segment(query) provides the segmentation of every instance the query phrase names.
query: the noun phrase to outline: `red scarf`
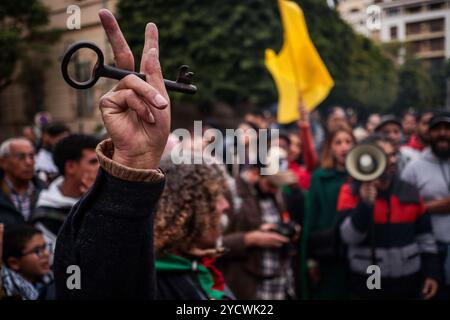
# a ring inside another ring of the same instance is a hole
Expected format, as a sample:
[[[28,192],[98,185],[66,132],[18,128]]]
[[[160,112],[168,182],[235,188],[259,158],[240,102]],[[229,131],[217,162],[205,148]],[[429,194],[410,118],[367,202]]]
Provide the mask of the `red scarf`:
[[[421,151],[425,148],[420,141],[418,137],[414,134],[413,134],[410,139],[406,145],[416,150]]]
[[[212,289],[216,290],[223,291],[225,287],[225,282],[222,274],[220,270],[217,269],[214,265],[216,258],[202,258],[201,263],[204,266],[208,269],[212,276],[214,281],[214,285],[213,285]]]

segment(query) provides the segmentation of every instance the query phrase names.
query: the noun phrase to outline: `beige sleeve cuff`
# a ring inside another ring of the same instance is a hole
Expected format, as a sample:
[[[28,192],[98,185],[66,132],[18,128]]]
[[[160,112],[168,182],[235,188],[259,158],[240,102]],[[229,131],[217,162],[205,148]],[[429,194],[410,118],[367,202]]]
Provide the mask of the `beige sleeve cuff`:
[[[160,169],[137,169],[126,166],[112,160],[112,158],[114,151],[114,145],[111,139],[107,139],[98,144],[96,149],[97,157],[99,161],[101,167],[110,174],[115,177],[125,180],[129,181],[142,182],[158,182],[164,179],[164,172]]]

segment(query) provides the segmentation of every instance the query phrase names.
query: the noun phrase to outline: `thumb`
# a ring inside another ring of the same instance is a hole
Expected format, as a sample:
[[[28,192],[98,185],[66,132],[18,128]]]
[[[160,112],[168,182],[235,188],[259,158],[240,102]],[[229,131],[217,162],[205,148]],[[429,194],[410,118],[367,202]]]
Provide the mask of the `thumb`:
[[[273,223],[265,223],[260,226],[260,230],[264,231],[268,231],[272,229],[276,228],[277,225]]]
[[[286,237],[282,235],[275,232],[271,232],[272,236],[273,239],[282,243],[287,243],[289,242],[289,238]]]
[[[430,290],[430,284],[428,280],[425,280],[425,281],[422,292],[425,296]]]

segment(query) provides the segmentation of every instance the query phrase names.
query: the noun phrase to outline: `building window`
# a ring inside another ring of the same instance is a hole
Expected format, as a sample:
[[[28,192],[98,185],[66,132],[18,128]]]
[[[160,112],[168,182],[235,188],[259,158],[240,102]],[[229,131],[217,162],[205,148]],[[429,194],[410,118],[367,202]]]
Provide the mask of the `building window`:
[[[390,27],[390,39],[392,40],[396,40],[398,37],[398,30],[397,26],[394,26]]]
[[[92,115],[94,111],[94,92],[92,87],[87,90],[78,90],[77,105],[77,113],[79,117],[88,117]],[[76,71],[79,76],[79,79],[83,79],[83,80],[91,78],[92,68],[92,63],[89,61],[84,61],[76,65],[77,71]]]
[[[440,10],[445,8],[445,2],[436,2],[438,3],[433,3],[428,5],[428,10],[432,11],[436,10]]]
[[[419,6],[415,6],[407,7],[406,9],[406,13],[410,14],[414,14],[418,13],[422,11],[422,6],[418,5]]]
[[[430,33],[431,32],[436,32],[443,31],[444,29],[444,19],[438,19],[436,20],[428,21],[428,25]]]
[[[415,35],[421,33],[421,23],[419,22],[415,22],[417,23],[408,23],[406,26],[406,34],[407,36],[411,35]]]
[[[439,39],[434,39],[430,40],[430,47],[431,51],[440,51],[444,50],[444,38],[437,38]]]
[[[422,42],[420,41],[416,41],[409,44],[408,51],[413,54],[417,54],[423,51],[422,48]]]
[[[387,16],[396,16],[400,14],[400,9],[398,8],[390,8],[389,10],[388,8],[386,12]]]

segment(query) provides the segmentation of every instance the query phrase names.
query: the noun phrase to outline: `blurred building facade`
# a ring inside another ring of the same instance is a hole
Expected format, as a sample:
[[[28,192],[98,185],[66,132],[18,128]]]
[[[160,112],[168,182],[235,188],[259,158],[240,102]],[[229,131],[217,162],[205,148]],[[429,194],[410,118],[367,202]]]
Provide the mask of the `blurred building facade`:
[[[59,40],[52,46],[49,54],[50,62],[45,68],[44,80],[44,97],[43,109],[35,111],[49,111],[54,121],[61,121],[67,124],[75,131],[91,133],[102,124],[96,101],[111,87],[111,80],[101,79],[95,87],[87,90],[76,90],[66,84],[61,75],[60,66],[63,53],[70,44],[80,40],[89,40],[94,42],[101,48],[105,55],[105,63],[112,63],[113,56],[97,14],[100,8],[108,8],[114,12],[117,0],[42,0],[43,4],[49,9],[49,27],[63,30]],[[0,93],[1,114],[0,121],[0,140],[13,135],[19,135],[23,126],[32,124],[25,111],[28,94],[24,87],[16,81]],[[87,50],[78,54],[70,72],[81,74],[83,78],[88,77],[96,60],[95,56]],[[68,30],[67,21],[71,14],[67,9],[72,5],[79,6],[81,22],[80,29]]]
[[[368,37],[372,37],[372,32],[367,26],[367,8],[375,1],[371,0],[339,0],[336,8],[343,19],[351,25],[355,31]]]
[[[382,42],[399,42],[403,44],[406,50],[417,57],[428,60],[431,64],[439,65],[446,59],[450,58],[450,0],[340,0],[337,8],[342,17],[357,31],[362,34]],[[367,22],[369,18],[368,11],[371,6],[379,6],[379,16],[375,18],[379,20],[379,24],[369,28]]]
[[[70,44],[82,40],[94,41],[104,53],[105,64],[114,64],[113,54],[106,36],[98,17],[98,11],[102,8],[106,8],[115,13],[118,0],[41,0],[49,11],[49,28],[61,29],[62,33],[59,39],[50,49],[49,57],[50,63],[45,66],[43,90],[44,101],[41,107],[30,111],[29,94],[23,85],[17,80],[0,93],[0,142],[6,138],[15,135],[22,135],[22,127],[34,124],[32,115],[39,111],[46,111],[51,114],[53,121],[65,122],[75,132],[94,133],[102,127],[101,113],[98,109],[98,99],[114,85],[115,80],[101,78],[94,87],[86,90],[77,90],[69,86],[64,80],[60,70],[60,66],[63,54]],[[202,119],[201,107],[196,105],[183,103],[183,105],[172,108],[172,128],[192,126],[193,121]],[[84,49],[78,54],[73,56],[70,71],[71,76],[77,74],[81,76],[80,80],[87,80],[96,61],[96,57],[89,49]],[[238,121],[235,110],[230,105],[218,104],[204,117],[223,119],[223,126],[231,127]],[[80,29],[68,30],[67,21],[71,14],[68,8],[74,5],[80,7],[81,19]],[[18,65],[16,72],[17,77],[20,69]],[[146,27],[142,26],[142,37]],[[168,75],[169,79],[176,75]]]

